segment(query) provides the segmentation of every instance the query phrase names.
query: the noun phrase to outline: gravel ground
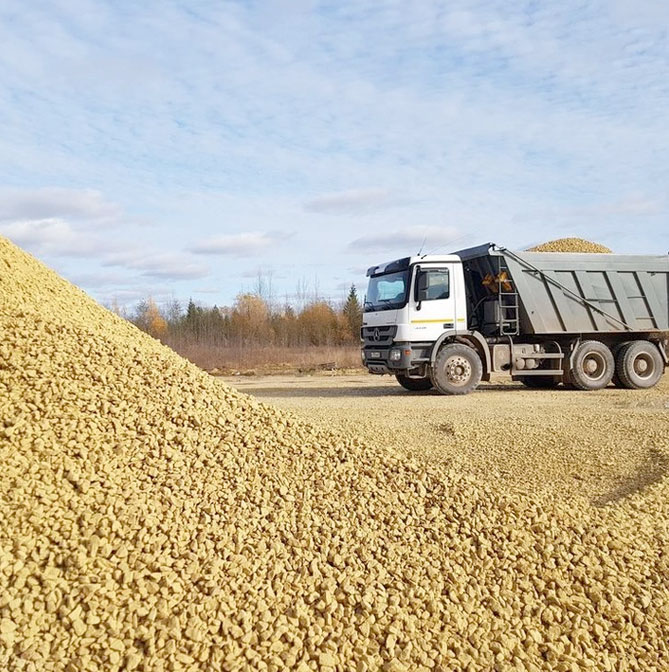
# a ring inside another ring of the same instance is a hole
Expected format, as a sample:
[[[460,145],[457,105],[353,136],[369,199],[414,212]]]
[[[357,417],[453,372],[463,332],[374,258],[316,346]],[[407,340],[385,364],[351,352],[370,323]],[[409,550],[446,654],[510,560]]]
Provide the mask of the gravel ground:
[[[401,388],[392,377],[363,374],[342,375],[239,377],[225,379],[230,385],[272,404],[288,409],[309,420],[353,430],[366,439],[436,463],[448,464],[495,485],[527,493],[582,497],[596,505],[616,501],[660,479],[669,469],[669,375],[654,390],[634,391],[611,388],[597,392],[527,390],[521,385],[503,383],[482,385],[475,393],[462,397],[445,397],[434,392],[412,393]]]

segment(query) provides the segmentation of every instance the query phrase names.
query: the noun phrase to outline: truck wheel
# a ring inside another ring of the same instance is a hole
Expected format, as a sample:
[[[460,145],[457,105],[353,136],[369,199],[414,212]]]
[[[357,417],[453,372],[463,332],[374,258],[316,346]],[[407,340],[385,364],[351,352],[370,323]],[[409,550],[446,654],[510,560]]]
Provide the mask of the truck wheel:
[[[442,394],[461,395],[466,394],[474,390],[478,385],[482,376],[482,362],[477,352],[473,348],[460,344],[454,343],[445,346],[440,350],[435,360],[431,376],[434,385]]]
[[[577,348],[573,358],[573,365],[570,371],[570,382],[576,389],[585,390],[596,390],[605,388],[611,381],[615,370],[615,365],[613,355],[608,347],[599,341],[584,341]]]
[[[413,378],[400,374],[396,374],[396,379],[401,386],[407,390],[412,391],[426,391],[432,389],[433,385],[429,377],[417,378]]]
[[[627,344],[619,351],[616,361],[616,374],[622,387],[630,389],[644,389],[652,387],[658,382],[662,375],[664,368],[664,363],[657,347],[648,341],[639,340]]]
[[[521,377],[520,380],[526,387],[537,389],[552,389],[557,387],[560,382],[560,378],[556,376],[546,375],[542,375],[538,376],[529,376]]]
[[[618,372],[620,367],[619,362],[621,353],[626,347],[633,342],[626,341],[613,346],[612,351],[614,358],[615,363],[614,372],[612,379],[613,386],[620,388],[624,388],[625,386],[620,379]]]

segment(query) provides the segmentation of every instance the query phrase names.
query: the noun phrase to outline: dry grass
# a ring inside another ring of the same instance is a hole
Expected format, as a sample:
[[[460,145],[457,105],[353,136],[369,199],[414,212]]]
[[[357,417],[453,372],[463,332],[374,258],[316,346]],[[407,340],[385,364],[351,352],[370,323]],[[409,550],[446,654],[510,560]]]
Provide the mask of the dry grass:
[[[308,346],[304,347],[256,346],[219,346],[207,344],[183,343],[166,341],[168,345],[178,353],[204,370],[225,373],[257,371],[266,373],[276,371],[302,371],[323,368],[346,369],[361,367],[360,350],[357,346]]]

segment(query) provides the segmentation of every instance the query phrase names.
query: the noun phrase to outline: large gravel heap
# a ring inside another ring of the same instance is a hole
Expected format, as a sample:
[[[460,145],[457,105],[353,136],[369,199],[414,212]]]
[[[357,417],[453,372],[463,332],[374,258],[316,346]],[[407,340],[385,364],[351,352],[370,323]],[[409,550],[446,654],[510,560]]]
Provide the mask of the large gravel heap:
[[[564,238],[546,242],[528,249],[527,251],[536,252],[589,253],[610,253],[613,251],[605,246],[600,244],[579,238]]]
[[[559,502],[496,494],[456,473],[421,466],[377,447],[302,422],[229,389],[109,312],[4,239],[0,239],[0,463],[0,670],[324,670],[666,670],[669,665],[667,486],[661,483],[627,501],[626,507],[571,511]]]

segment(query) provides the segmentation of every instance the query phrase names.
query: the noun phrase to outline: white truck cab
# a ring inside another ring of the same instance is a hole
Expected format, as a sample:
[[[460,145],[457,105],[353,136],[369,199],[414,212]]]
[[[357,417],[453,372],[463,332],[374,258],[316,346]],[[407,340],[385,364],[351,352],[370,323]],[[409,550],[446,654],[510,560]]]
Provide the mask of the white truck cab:
[[[369,283],[364,305],[362,333],[363,359],[370,372],[379,374],[404,372],[407,380],[413,375],[416,381],[426,376],[425,367],[435,342],[445,335],[467,330],[467,305],[461,259],[455,255],[425,255],[404,258],[369,268],[367,272]],[[413,390],[417,384],[408,383]]]

